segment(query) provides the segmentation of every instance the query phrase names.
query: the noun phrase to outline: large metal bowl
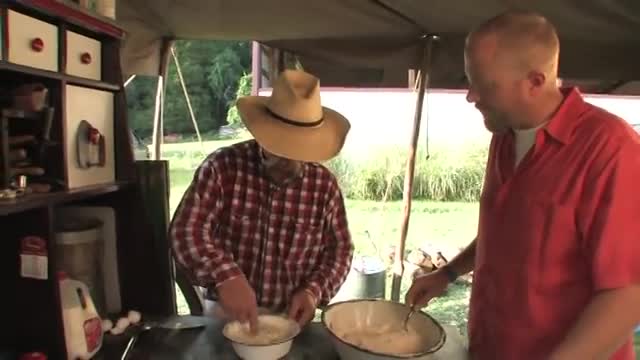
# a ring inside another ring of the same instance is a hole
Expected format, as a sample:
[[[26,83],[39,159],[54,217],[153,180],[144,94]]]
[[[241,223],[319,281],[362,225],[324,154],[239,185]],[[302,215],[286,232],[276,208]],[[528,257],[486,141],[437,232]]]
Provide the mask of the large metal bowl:
[[[432,359],[434,353],[442,347],[446,340],[446,335],[444,330],[438,322],[426,313],[418,311],[410,318],[409,325],[421,335],[420,351],[412,353],[394,354],[375,352],[351,342],[345,338],[345,334],[350,331],[358,330],[387,328],[391,326],[402,329],[404,319],[408,312],[407,306],[396,302],[377,299],[358,299],[333,303],[322,312],[322,322],[331,335],[335,347],[342,360],[381,360],[402,359],[423,360]]]

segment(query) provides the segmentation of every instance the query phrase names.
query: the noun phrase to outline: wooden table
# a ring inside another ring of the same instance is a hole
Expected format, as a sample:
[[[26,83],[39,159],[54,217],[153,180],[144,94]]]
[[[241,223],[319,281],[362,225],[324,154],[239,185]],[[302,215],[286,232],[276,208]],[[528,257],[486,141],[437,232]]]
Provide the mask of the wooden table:
[[[156,360],[238,360],[233,350],[230,343],[222,334],[223,322],[212,318],[202,318],[206,324],[204,328],[173,330],[158,328],[151,329],[140,336],[133,350],[129,354],[128,359],[133,360],[151,359]],[[312,323],[303,330],[296,338],[287,360],[314,360],[318,359],[335,360],[339,359],[332,345],[328,332],[321,323]],[[120,336],[106,335],[103,347],[97,359],[120,359],[125,347],[131,336],[130,332]]]
[[[152,359],[153,360],[238,360],[233,350],[230,343],[222,334],[223,322],[212,318],[199,318],[206,323],[206,327],[193,329],[173,330],[155,328],[142,334],[127,359],[132,360]],[[286,360],[340,360],[334,349],[330,336],[325,327],[320,323],[312,323],[304,329],[294,341],[292,349]],[[466,360],[466,353],[461,339],[454,327],[445,327],[447,334],[447,342],[443,348],[435,354],[434,359],[443,360]],[[115,336],[109,335],[105,336],[103,347],[96,359],[120,360],[122,354],[131,335],[130,332],[124,335]]]

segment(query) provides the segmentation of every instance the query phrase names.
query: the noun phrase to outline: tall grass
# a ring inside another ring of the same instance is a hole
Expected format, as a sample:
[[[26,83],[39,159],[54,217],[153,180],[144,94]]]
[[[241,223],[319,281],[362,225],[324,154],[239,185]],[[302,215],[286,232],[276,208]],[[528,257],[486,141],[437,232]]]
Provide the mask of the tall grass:
[[[461,149],[445,147],[432,151],[428,159],[422,150],[417,152],[412,197],[421,200],[474,202],[478,200],[483,182],[487,152],[487,146],[471,145]],[[381,200],[385,199],[390,201],[402,199],[406,165],[408,150],[395,146],[377,146],[373,149],[340,155],[325,164],[332,170],[338,179],[345,197],[354,200]],[[192,178],[193,172],[206,156],[218,146],[225,146],[235,141],[209,141],[201,147],[197,143],[164,145],[163,157],[171,160],[171,169],[185,173],[185,180]]]
[[[427,158],[424,151],[418,151],[416,159],[412,197],[416,199],[440,201],[461,201],[470,202],[478,200],[481,191],[485,170],[487,148],[480,146],[470,146],[465,149],[448,150],[444,149],[434,152]],[[351,157],[347,155],[341,155],[326,164],[334,173],[338,179],[346,198],[361,200],[397,200],[402,199],[408,151],[397,147],[377,148],[365,157]]]

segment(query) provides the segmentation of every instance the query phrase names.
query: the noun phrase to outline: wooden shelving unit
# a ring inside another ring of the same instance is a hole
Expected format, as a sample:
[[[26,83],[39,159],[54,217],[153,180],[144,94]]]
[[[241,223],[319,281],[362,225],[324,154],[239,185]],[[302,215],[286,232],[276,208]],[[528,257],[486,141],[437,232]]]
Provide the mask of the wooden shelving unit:
[[[67,190],[44,194],[34,194],[20,197],[13,199],[0,201],[0,216],[15,214],[35,209],[53,206],[58,206],[73,202],[80,201],[115,192],[134,186],[133,183],[125,182],[85,187],[80,189]]]
[[[109,91],[119,91],[122,87],[121,85],[78,77],[45,70],[36,69],[21,65],[4,62],[0,62],[0,71],[8,71],[20,74],[31,75],[35,77],[45,78],[54,80],[63,81],[69,84],[78,85],[100,90]]]
[[[16,353],[38,351],[46,353],[50,359],[66,359],[66,353],[57,279],[55,275],[58,268],[55,256],[56,222],[67,207],[101,207],[113,210],[120,304],[122,312],[133,309],[155,316],[169,315],[175,311],[175,299],[168,293],[172,290],[171,273],[166,259],[158,259],[157,254],[167,257],[168,249],[159,249],[143,203],[143,193],[138,182],[127,120],[127,111],[119,57],[119,46],[124,33],[113,20],[97,16],[69,2],[53,0],[0,0],[0,90],[8,91],[25,84],[42,83],[48,90],[47,107],[53,109],[49,139],[52,145],[46,152],[46,158],[42,164],[46,174],[63,185],[46,193],[28,193],[12,199],[0,199],[0,282],[6,287],[4,293],[11,294],[5,324],[0,331],[0,350],[10,349]],[[81,133],[77,124],[83,120],[89,121],[105,139],[105,162],[83,169],[76,145]],[[46,279],[28,278],[21,273],[21,242],[26,237],[38,237],[47,243]],[[38,122],[38,113],[19,111],[6,98],[0,97],[0,112],[24,125],[27,118]],[[28,43],[39,36],[46,42],[37,49]],[[85,61],[78,54],[100,48]],[[29,131],[29,126],[21,126],[15,136]],[[17,131],[10,123],[7,127],[9,133]],[[48,35],[39,33],[43,29],[52,29]],[[44,55],[51,47],[57,50]],[[86,45],[77,45],[78,38]],[[70,35],[75,37],[74,44],[69,39]],[[4,156],[0,165],[6,166]],[[52,38],[58,44],[50,44]]]

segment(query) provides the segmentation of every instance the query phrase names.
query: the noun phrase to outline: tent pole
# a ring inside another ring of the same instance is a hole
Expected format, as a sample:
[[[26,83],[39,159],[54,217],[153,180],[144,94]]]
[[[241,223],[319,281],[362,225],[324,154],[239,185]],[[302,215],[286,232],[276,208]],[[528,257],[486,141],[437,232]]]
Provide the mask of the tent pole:
[[[252,44],[252,85],[251,96],[257,96],[261,87],[262,73],[262,54],[261,47],[259,42],[253,41]]]
[[[124,87],[126,88],[129,84],[129,83],[135,79],[136,75],[134,74],[130,76],[129,77],[124,83]]]
[[[153,129],[152,158],[154,160],[160,160],[161,156],[161,146],[163,138],[162,109],[164,97],[163,93],[165,88],[164,84],[167,76],[168,61],[168,57],[174,41],[165,37],[162,44],[160,58],[161,60],[158,71],[158,78],[155,105]]]
[[[171,49],[171,54],[175,63],[177,72],[179,79],[185,98],[192,122],[200,145],[203,146],[201,135],[199,129],[187,90],[186,85],[183,78],[178,58],[173,47]]]
[[[151,155],[153,160],[160,160],[161,156],[161,146],[163,135],[163,129],[161,117],[162,92],[163,88],[164,76],[159,75],[157,84],[155,102],[154,116],[153,131],[153,150]]]
[[[166,64],[163,75],[164,80],[162,84],[161,98],[160,105],[160,126],[162,138],[161,145],[164,141],[164,122],[165,108],[166,104],[165,99],[167,88],[168,80],[169,64],[170,66],[169,60],[167,54]],[[174,45],[175,41],[173,40],[168,40],[168,45],[167,43],[168,48],[172,49]],[[158,160],[162,158],[162,153],[160,149]]]
[[[395,252],[393,270],[394,275],[392,283],[391,300],[395,301],[399,301],[401,286],[401,282],[404,271],[404,258],[405,244],[408,232],[411,209],[411,203],[415,166],[416,152],[422,115],[423,105],[426,89],[428,85],[434,42],[440,39],[434,35],[424,36],[424,47],[418,82],[419,89],[417,99],[408,157],[406,165],[406,171],[404,180],[403,199],[404,204],[403,215],[401,226],[401,235],[398,240]]]
[[[272,48],[270,63],[270,85],[271,87],[282,71],[283,72],[285,69],[285,51],[278,48]]]

